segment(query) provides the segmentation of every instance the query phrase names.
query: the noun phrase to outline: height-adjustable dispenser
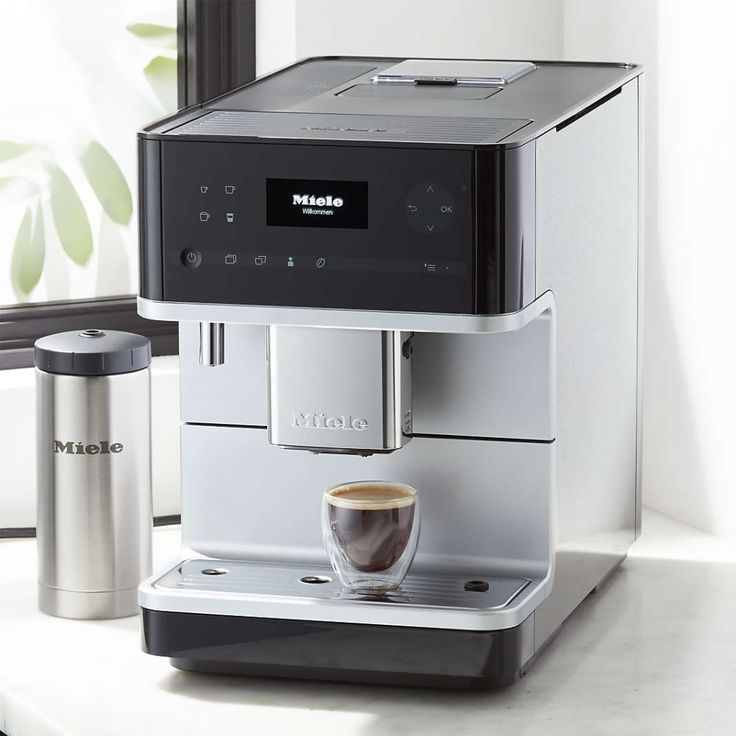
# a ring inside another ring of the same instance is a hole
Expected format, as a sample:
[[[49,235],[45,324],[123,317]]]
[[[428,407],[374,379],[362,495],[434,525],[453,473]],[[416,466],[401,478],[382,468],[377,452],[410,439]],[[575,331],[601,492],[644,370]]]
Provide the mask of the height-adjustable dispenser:
[[[180,323],[183,542],[188,554],[141,586],[145,648],[182,669],[444,687],[497,687],[516,681],[571,612],[622,560],[638,529],[638,382],[639,67],[628,65],[333,57],[308,59],[155,124],[141,133],[141,315]],[[327,561],[320,529],[321,495],[328,487],[361,479],[397,481],[420,489],[423,525],[414,562],[399,591],[371,597],[342,590]]]

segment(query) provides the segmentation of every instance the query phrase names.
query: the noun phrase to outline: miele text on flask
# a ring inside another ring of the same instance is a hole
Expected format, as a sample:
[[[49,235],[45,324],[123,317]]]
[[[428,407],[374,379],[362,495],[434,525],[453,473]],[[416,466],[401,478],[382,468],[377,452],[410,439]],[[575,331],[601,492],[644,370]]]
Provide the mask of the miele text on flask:
[[[329,416],[322,413],[318,414],[312,413],[292,412],[292,424],[294,428],[314,429],[337,430],[349,430],[362,431],[367,429],[369,424],[367,419],[349,415]]]
[[[54,453],[59,454],[93,455],[102,454],[117,454],[123,451],[124,445],[118,442],[101,441],[98,443],[84,443],[78,442],[54,440]]]

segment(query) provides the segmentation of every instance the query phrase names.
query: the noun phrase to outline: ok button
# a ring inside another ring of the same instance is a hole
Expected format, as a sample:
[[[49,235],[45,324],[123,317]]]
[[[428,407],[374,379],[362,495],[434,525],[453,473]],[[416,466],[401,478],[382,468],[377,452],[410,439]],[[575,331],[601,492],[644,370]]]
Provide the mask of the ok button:
[[[421,182],[410,191],[405,202],[405,212],[410,225],[416,230],[426,235],[434,235],[445,230],[451,226],[455,213],[455,202],[451,193],[443,186],[434,182]]]

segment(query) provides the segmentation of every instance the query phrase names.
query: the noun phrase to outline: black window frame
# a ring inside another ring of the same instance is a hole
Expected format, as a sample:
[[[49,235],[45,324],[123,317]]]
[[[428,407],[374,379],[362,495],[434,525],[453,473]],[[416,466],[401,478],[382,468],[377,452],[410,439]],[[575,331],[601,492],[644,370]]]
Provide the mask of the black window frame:
[[[254,79],[256,58],[255,0],[177,0],[178,108],[199,104]],[[0,306],[0,370],[33,366],[33,344],[38,337],[58,332],[92,327],[130,331],[147,336],[151,340],[153,355],[178,354],[178,325],[174,322],[161,322],[144,319],[137,314],[135,294],[98,298]]]

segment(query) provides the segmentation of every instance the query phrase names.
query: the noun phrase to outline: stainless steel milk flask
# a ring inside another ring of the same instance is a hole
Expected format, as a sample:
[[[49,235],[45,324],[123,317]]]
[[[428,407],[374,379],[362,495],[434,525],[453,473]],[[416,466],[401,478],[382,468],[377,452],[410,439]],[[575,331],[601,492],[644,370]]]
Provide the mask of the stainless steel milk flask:
[[[37,520],[39,608],[49,614],[71,618],[116,618],[137,613],[137,585],[150,574],[152,533],[150,437],[150,342],[142,336],[116,331],[86,330],[61,333],[39,339],[35,345],[37,400]]]

